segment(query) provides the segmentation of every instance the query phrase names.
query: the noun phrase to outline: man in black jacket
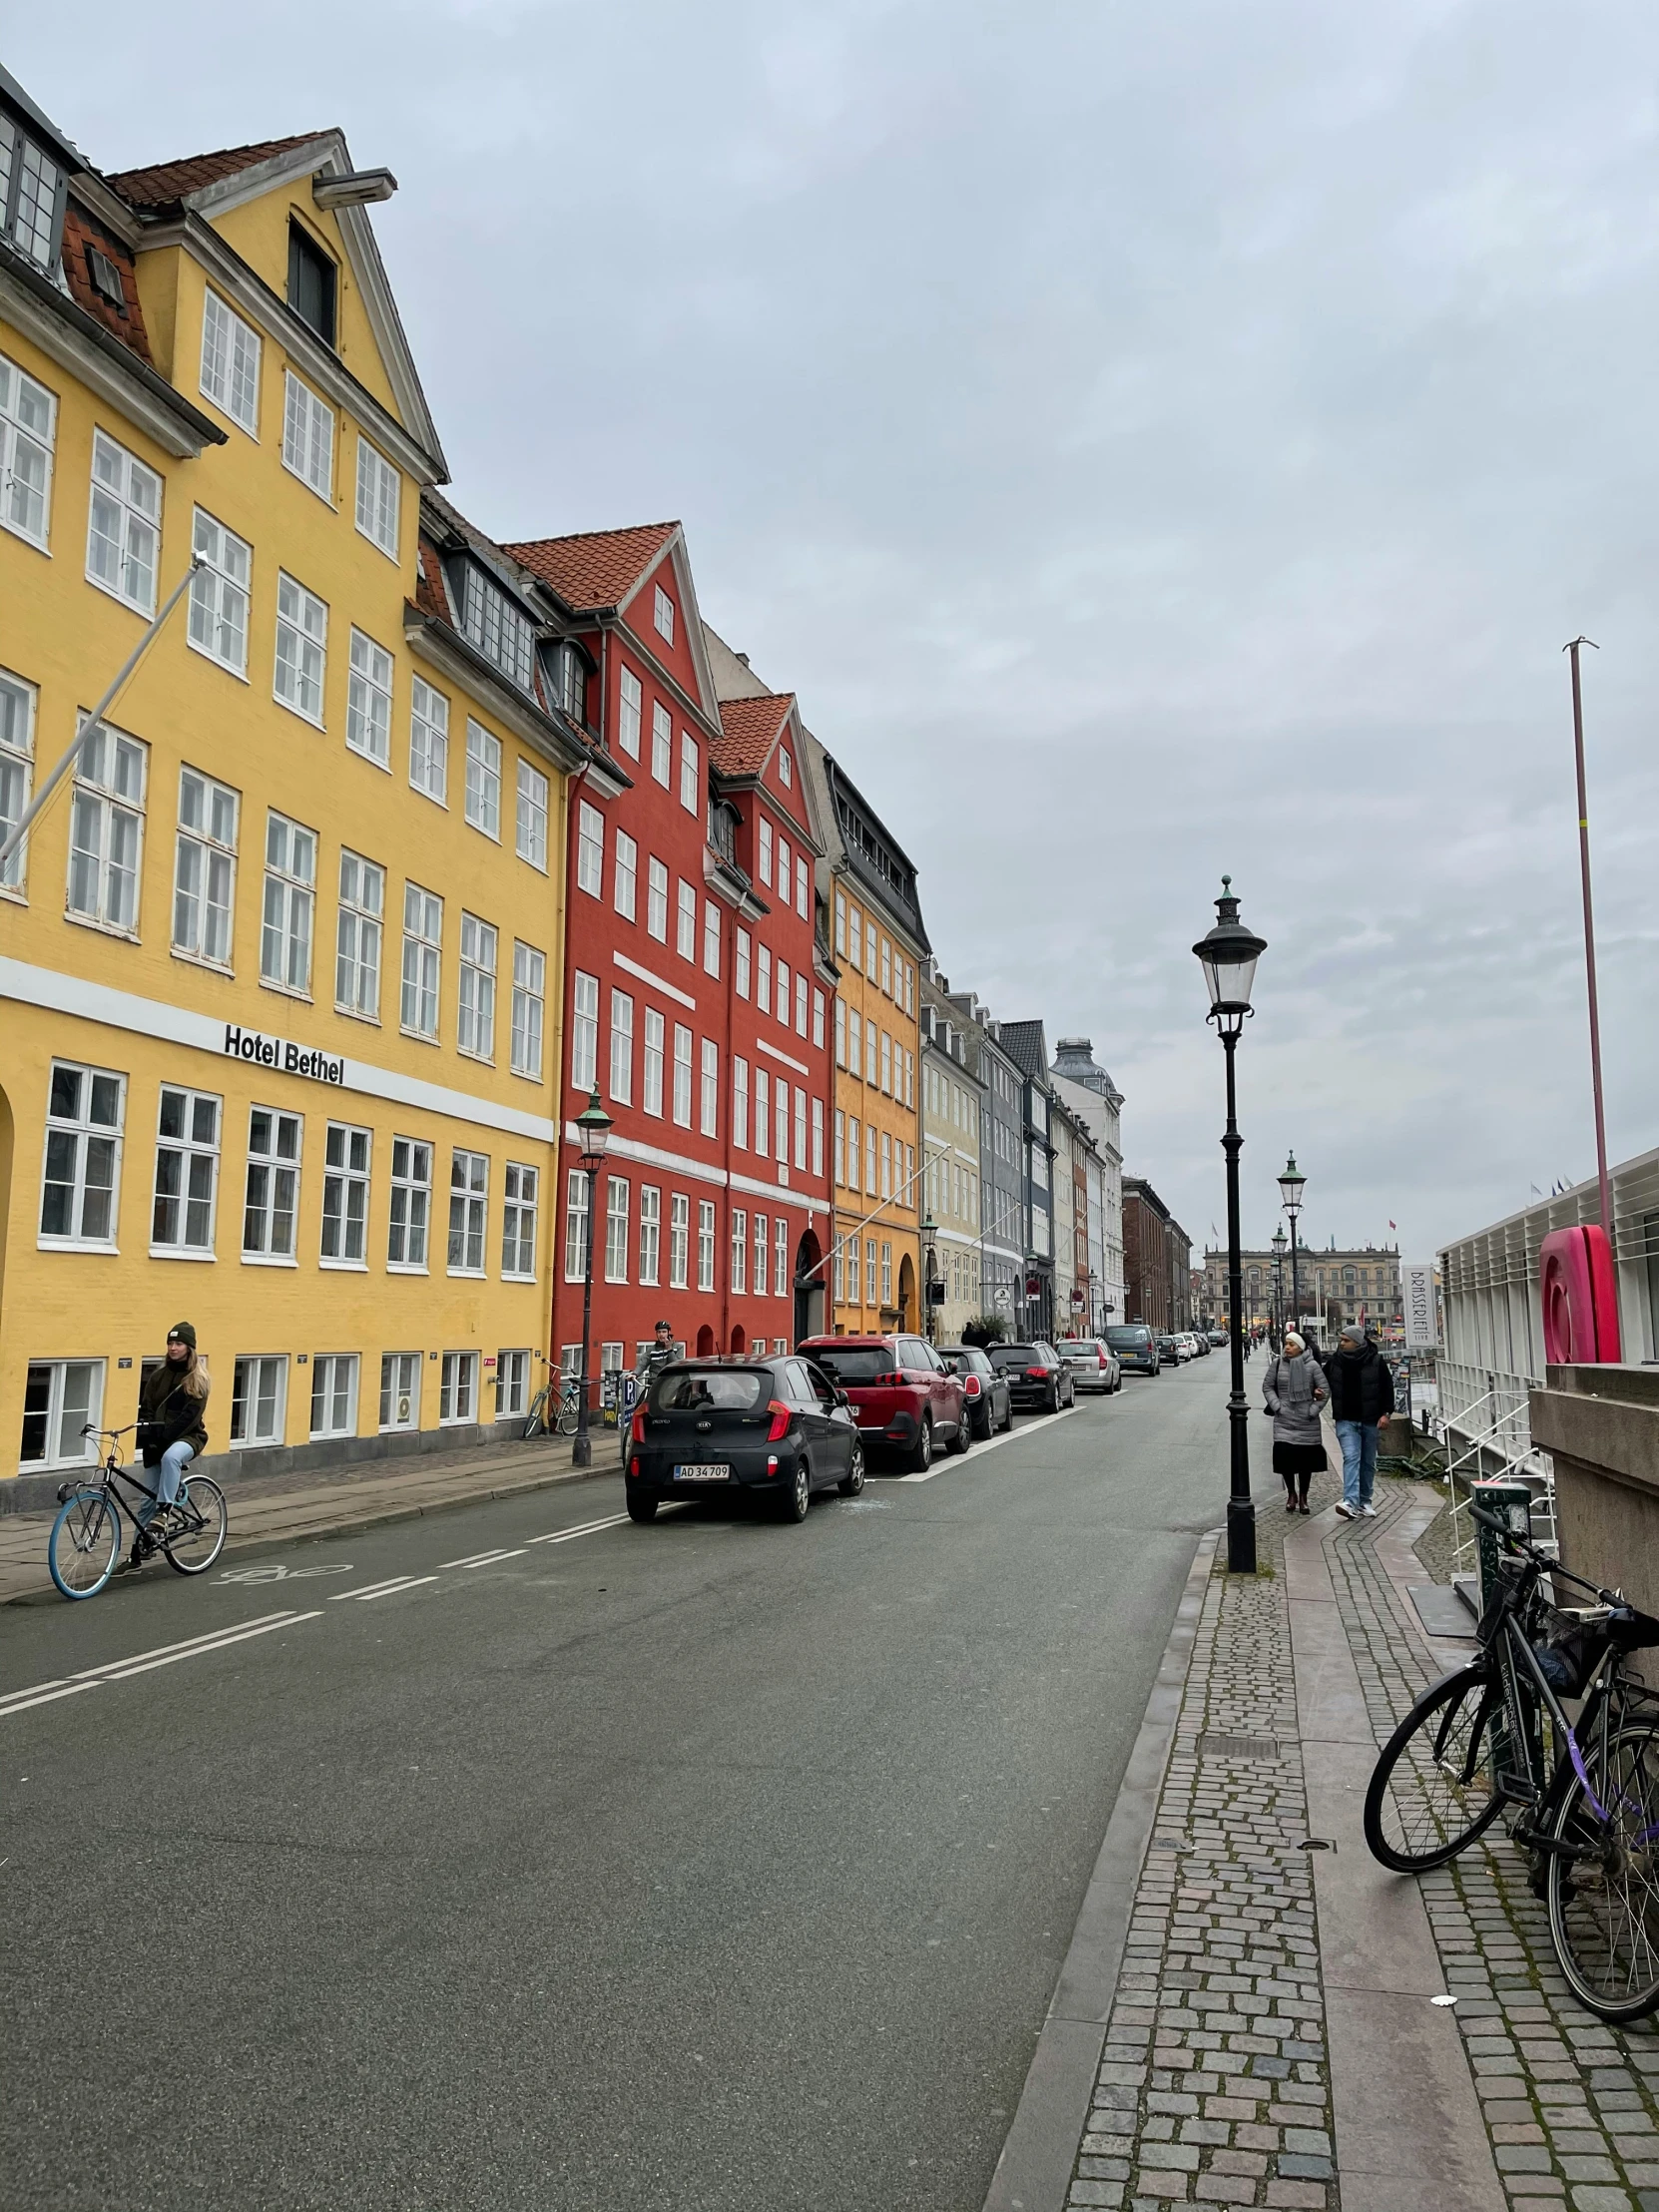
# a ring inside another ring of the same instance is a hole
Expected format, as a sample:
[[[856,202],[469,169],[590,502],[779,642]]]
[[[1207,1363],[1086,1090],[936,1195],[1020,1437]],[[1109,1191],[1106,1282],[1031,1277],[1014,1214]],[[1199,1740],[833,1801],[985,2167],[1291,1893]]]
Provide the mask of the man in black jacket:
[[[1336,1354],[1325,1363],[1331,1393],[1331,1411],[1344,1458],[1344,1495],[1336,1510],[1345,1517],[1375,1517],[1374,1490],[1380,1420],[1393,1410],[1392,1375],[1376,1346],[1369,1341],[1363,1323],[1353,1322],[1342,1329]]]

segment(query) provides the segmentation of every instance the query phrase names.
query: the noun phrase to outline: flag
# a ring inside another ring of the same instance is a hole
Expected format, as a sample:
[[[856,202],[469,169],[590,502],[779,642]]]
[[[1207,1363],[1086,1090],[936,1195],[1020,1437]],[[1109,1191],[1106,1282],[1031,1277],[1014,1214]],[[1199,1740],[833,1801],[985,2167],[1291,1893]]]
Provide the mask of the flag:
[[[1397,1226],[1394,1222],[1390,1220],[1387,1225],[1390,1230],[1396,1230]]]

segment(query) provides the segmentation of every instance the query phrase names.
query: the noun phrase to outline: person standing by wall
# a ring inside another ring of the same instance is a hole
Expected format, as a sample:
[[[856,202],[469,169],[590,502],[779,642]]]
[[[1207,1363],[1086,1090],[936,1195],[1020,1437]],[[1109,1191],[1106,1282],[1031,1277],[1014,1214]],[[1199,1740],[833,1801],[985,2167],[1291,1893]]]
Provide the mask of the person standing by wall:
[[[1271,1361],[1264,1377],[1263,1392],[1266,1408],[1274,1419],[1273,1465],[1285,1481],[1288,1512],[1309,1513],[1308,1495],[1312,1474],[1326,1470],[1328,1463],[1321,1432],[1321,1411],[1331,1396],[1325,1374],[1297,1331],[1287,1331],[1283,1352]]]
[[[1393,1410],[1392,1375],[1360,1321],[1343,1325],[1336,1354],[1325,1363],[1333,1416],[1344,1457],[1344,1495],[1336,1510],[1346,1517],[1376,1517],[1373,1495],[1381,1420]]]

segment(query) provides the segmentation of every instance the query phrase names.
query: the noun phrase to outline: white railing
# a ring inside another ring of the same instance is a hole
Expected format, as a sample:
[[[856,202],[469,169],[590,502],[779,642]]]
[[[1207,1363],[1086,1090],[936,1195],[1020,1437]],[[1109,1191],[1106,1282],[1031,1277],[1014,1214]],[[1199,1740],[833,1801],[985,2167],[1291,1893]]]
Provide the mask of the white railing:
[[[1531,1378],[1439,1359],[1437,1366],[1438,1408],[1434,1421],[1445,1448],[1456,1575],[1474,1573],[1474,1527],[1467,1511],[1466,1484],[1481,1479],[1504,1479],[1524,1485],[1532,1494],[1531,1521],[1534,1540],[1551,1553],[1557,1550],[1553,1466],[1549,1454],[1532,1446],[1529,1423],[1529,1390],[1537,1385]]]

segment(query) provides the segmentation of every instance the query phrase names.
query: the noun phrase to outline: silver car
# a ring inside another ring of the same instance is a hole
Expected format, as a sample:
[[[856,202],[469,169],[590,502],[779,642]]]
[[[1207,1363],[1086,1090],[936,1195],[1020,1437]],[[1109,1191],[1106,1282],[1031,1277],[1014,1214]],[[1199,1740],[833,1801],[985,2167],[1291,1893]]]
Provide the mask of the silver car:
[[[1092,1338],[1058,1340],[1054,1346],[1071,1377],[1075,1390],[1111,1394],[1122,1387],[1122,1373],[1118,1356],[1104,1340]]]

